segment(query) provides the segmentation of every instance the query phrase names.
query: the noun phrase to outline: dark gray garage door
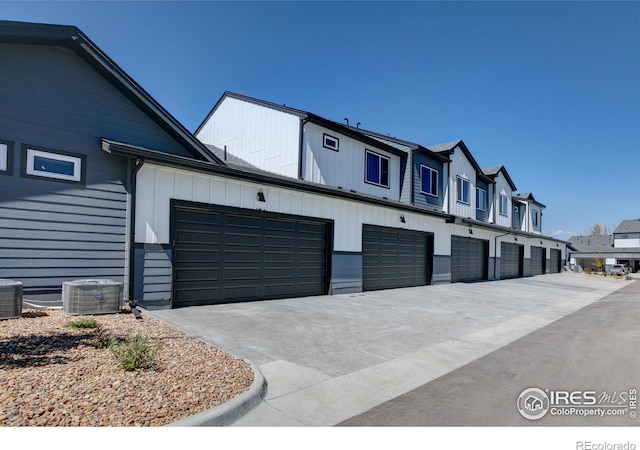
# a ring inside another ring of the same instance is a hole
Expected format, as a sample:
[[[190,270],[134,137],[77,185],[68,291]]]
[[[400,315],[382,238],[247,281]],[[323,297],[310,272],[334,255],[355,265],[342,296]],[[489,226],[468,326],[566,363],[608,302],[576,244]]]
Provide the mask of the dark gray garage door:
[[[501,242],[500,272],[500,278],[503,279],[519,277],[523,276],[523,269],[524,247],[525,246],[512,243]]]
[[[432,269],[433,247],[433,234],[414,231],[363,225],[363,291],[425,285],[430,284]]]
[[[551,249],[550,252],[550,273],[560,273],[561,271],[561,251],[556,249]]]
[[[451,262],[452,282],[467,281],[475,281],[488,279],[488,263],[489,241],[457,236],[452,236],[451,241]]]
[[[540,275],[545,273],[546,269],[546,252],[544,248],[532,246],[531,249],[530,265],[530,269],[531,275]]]
[[[172,232],[174,274],[173,285],[173,307],[280,298],[327,294],[327,238],[330,225],[325,222],[285,215],[220,207],[211,208],[176,202],[173,207]]]

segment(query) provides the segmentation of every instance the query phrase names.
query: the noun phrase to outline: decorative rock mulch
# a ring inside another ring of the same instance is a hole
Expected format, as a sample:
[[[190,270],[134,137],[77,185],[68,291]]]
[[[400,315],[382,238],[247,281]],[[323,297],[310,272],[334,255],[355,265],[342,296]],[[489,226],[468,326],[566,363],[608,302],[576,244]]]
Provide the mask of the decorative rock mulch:
[[[0,321],[0,426],[80,426],[85,427],[108,426],[126,427],[133,426],[161,426],[206,410],[230,400],[248,389],[253,381],[253,373],[246,362],[233,357],[143,313],[142,319],[137,319],[127,310],[122,313],[91,316],[70,316],[59,310],[24,310],[21,318]],[[154,365],[149,368],[125,371],[120,368],[110,349],[97,344],[94,328],[77,330],[64,325],[69,322],[88,317],[95,319],[107,336],[124,339],[139,335],[147,337],[149,346],[160,346]]]

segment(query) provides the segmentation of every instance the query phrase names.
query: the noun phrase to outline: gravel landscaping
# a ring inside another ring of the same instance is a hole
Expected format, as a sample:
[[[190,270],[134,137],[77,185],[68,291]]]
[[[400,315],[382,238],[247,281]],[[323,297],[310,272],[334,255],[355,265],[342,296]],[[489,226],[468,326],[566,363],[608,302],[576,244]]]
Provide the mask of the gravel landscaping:
[[[162,426],[206,410],[230,400],[248,389],[253,381],[253,373],[246,362],[233,357],[143,313],[141,319],[136,319],[128,309],[122,313],[90,316],[70,316],[59,310],[24,310],[21,318],[0,320],[0,426],[76,426],[87,427],[110,426],[126,427],[141,426]],[[106,339],[130,340],[136,335],[147,337],[147,347],[159,350],[150,367],[129,371],[121,369]],[[99,328],[74,329],[68,323],[88,318],[97,321]]]

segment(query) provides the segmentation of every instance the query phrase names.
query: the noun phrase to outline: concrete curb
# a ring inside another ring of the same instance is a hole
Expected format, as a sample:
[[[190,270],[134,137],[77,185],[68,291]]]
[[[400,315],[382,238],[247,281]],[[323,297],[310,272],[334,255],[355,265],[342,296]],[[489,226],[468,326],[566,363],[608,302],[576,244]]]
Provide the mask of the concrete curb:
[[[171,423],[164,426],[171,427],[193,427],[216,426],[226,426],[231,424],[250,411],[263,401],[267,391],[267,382],[259,368],[252,362],[245,359],[244,361],[250,365],[254,375],[254,379],[249,389],[231,400],[225,403],[208,410]]]

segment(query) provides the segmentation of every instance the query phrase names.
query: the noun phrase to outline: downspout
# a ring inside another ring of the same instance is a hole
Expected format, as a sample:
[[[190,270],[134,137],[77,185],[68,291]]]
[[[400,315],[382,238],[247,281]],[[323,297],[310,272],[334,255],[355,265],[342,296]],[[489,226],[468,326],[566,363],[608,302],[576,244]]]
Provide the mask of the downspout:
[[[130,231],[129,236],[129,302],[133,305],[135,301],[133,296],[134,290],[135,268],[135,231],[136,193],[137,189],[136,186],[137,174],[144,164],[144,158],[138,158],[130,174],[131,202],[130,220],[129,227]]]
[[[497,238],[512,234],[511,232],[508,232],[503,234],[495,236],[494,239],[494,263],[493,278],[495,281],[496,277],[497,257]]]
[[[301,118],[300,121],[299,145],[298,170],[298,178],[303,181],[303,155],[304,133],[304,125],[309,122],[309,118],[307,117],[305,118]]]

